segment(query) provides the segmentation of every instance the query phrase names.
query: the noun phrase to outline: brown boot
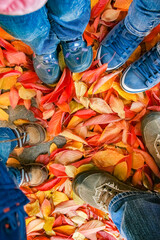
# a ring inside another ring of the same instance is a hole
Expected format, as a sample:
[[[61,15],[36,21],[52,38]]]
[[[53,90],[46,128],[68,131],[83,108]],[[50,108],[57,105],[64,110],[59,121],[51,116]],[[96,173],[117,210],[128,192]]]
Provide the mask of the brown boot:
[[[106,172],[102,171],[87,171],[81,173],[77,175],[73,182],[73,191],[83,200],[90,205],[107,213],[109,204],[112,198],[116,196],[117,194],[125,192],[134,191],[142,191],[124,183],[120,181],[110,174]]]
[[[39,124],[35,123],[27,123],[22,125],[21,125],[17,127],[14,129],[12,129],[17,137],[18,145],[20,147],[28,145],[33,146],[37,145],[45,141],[46,136],[46,132],[44,128]]]
[[[14,168],[15,168],[19,170],[21,174],[21,183],[18,185],[22,186],[27,185],[31,187],[35,187],[43,183],[48,177],[48,171],[44,164],[37,163],[29,163],[31,164],[17,165],[8,166]]]

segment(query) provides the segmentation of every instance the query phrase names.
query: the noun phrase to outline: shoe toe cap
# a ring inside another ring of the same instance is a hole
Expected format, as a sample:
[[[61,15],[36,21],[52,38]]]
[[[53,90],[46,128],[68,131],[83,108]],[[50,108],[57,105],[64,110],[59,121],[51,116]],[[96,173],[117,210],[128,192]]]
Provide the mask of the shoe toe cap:
[[[147,90],[147,86],[146,86],[144,77],[140,74],[137,72],[136,71],[134,68],[130,67],[128,68],[127,68],[125,72],[124,72],[122,77],[121,80],[121,86],[126,92],[133,93],[143,92],[143,91]]]

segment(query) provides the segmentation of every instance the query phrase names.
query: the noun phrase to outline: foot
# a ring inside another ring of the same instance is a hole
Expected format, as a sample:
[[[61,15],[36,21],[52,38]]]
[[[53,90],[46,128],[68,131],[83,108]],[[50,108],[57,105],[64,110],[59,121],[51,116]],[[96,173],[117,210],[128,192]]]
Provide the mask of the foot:
[[[66,64],[71,71],[74,72],[82,72],[89,68],[92,62],[93,55],[92,48],[91,46],[87,46],[87,43],[81,38],[75,40],[66,42],[61,42],[64,56]]]
[[[58,61],[58,55],[57,50],[51,54],[39,55],[35,55],[33,58],[33,63],[35,71],[40,79],[42,81],[46,84],[52,84],[58,81],[60,77],[61,73]]]
[[[119,193],[131,191],[140,191],[140,190],[121,182],[113,176],[107,173],[108,172],[98,171],[89,171],[78,174],[74,180],[73,185],[73,191],[82,199],[90,205],[96,208],[106,212],[108,211],[108,207],[110,202],[113,197]]]
[[[146,53],[137,61],[127,68],[123,74],[121,81],[121,85],[123,89],[127,92],[131,93],[135,93],[142,92],[148,90],[153,87],[160,82],[160,55],[157,50],[157,45],[156,44],[150,51]]]
[[[17,165],[9,166],[9,167],[17,169],[20,171],[21,181],[19,185],[20,186],[29,185],[27,186],[34,187],[39,186],[41,184],[48,178],[48,171],[46,167],[42,164],[38,163],[29,163],[31,164]]]
[[[17,138],[19,148],[27,145],[32,146],[38,145],[39,144],[45,141],[46,136],[46,132],[44,128],[39,124],[33,123],[28,123],[21,125],[11,130],[13,130]]]
[[[144,141],[145,144],[148,150],[153,157],[160,169],[160,112],[151,112],[142,119],[142,133]]]
[[[113,28],[102,42],[98,52],[99,65],[101,65],[108,62],[108,66],[107,71],[117,69],[124,64],[133,52],[136,49],[143,39],[132,34],[128,31],[124,24],[124,20],[123,20]]]

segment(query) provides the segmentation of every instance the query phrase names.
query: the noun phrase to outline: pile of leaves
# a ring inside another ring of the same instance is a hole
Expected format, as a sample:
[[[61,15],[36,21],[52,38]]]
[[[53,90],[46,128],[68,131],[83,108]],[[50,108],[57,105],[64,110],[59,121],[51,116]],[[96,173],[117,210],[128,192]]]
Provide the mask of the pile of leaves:
[[[60,53],[60,65],[63,72],[58,84],[47,86],[42,83],[34,71],[32,63],[32,49],[22,42],[15,39],[0,28],[0,120],[9,121],[9,116],[6,111],[10,105],[13,109],[18,105],[23,105],[33,113],[38,122],[46,128],[49,141],[58,135],[64,136],[68,142],[60,149],[53,142],[50,147],[50,155],[46,154],[39,156],[35,161],[45,164],[49,170],[49,180],[35,188],[23,187],[22,189],[31,202],[25,206],[28,217],[26,221],[28,240],[61,240],[65,239],[72,240],[82,240],[86,239],[97,240],[110,240],[119,239],[120,235],[109,215],[88,205],[76,196],[72,190],[72,180],[78,173],[98,167],[112,174],[122,181],[127,181],[142,189],[159,190],[160,185],[155,183],[155,178],[160,176],[160,172],[154,160],[148,153],[142,141],[141,124],[141,118],[150,111],[160,111],[160,84],[143,93],[135,94],[128,94],[120,88],[120,78],[124,69],[138,58],[144,51],[148,51],[159,39],[160,26],[157,26],[136,50],[122,68],[111,73],[106,73],[107,63],[97,68],[98,60],[96,54],[100,43],[109,31],[122,19],[126,16],[131,0],[116,0],[111,4],[111,0],[91,0],[92,9],[90,21],[84,33],[84,37],[89,45],[93,45],[93,61],[91,66],[87,71],[80,73],[72,73],[64,66],[64,62]],[[28,121],[24,119],[17,119],[14,123],[18,125]]]

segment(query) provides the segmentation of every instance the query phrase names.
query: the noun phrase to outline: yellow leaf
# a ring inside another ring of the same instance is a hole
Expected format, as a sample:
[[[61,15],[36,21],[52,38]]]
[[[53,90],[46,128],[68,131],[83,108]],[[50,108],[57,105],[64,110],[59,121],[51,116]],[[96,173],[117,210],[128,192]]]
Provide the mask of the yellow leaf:
[[[71,101],[69,104],[70,110],[70,114],[71,114],[85,107],[81,104],[75,101]]]
[[[87,145],[89,144],[84,140],[84,139],[80,137],[75,134],[74,134],[69,130],[65,130],[61,133],[59,134],[67,138],[77,141],[81,142]]]
[[[114,82],[112,87],[118,92],[120,96],[127,100],[131,100],[136,101],[138,100],[138,96],[135,94],[128,93],[126,92],[121,88],[119,83],[118,82]]]
[[[91,98],[90,101],[90,107],[95,111],[99,113],[113,113],[110,107],[103,99],[99,98]]]
[[[55,150],[57,149],[57,145],[54,143],[53,142],[50,146],[50,153],[51,153]]]
[[[86,84],[83,82],[79,82],[81,81],[77,82],[74,82],[76,94],[77,98],[82,97],[83,97],[86,92],[88,88]]]
[[[85,236],[82,234],[78,232],[75,232],[72,237],[74,240],[85,240]]]
[[[82,78],[83,72],[79,73],[74,73],[73,72],[72,77],[74,81],[78,81]]]
[[[97,167],[104,168],[111,166],[112,166],[116,165],[119,161],[125,157],[124,155],[114,150],[108,149],[104,151],[100,151],[95,154],[92,158],[92,159]]]
[[[91,9],[97,4],[99,0],[91,0]]]
[[[55,218],[53,217],[49,217],[45,218],[45,223],[43,227],[43,229],[47,232],[48,231],[52,231],[52,227],[55,221]]]
[[[89,219],[88,218],[87,214],[80,210],[77,210],[76,212],[78,215],[79,216],[85,219]]]
[[[64,59],[63,51],[61,50],[59,54],[59,58],[58,56],[59,60],[59,65],[62,72],[63,72],[63,71],[66,66]]]
[[[124,181],[126,180],[127,176],[127,172],[128,168],[127,167],[127,163],[126,162],[122,162],[118,164],[117,164],[114,169],[114,176],[118,178],[119,180]]]
[[[83,217],[77,216],[73,217],[70,219],[75,223],[79,225],[81,225],[85,223],[86,221]]]
[[[83,143],[75,141],[71,141],[73,142],[68,142],[65,146],[66,149],[77,150],[82,151],[80,152],[84,152]]]
[[[25,209],[26,213],[30,216],[35,216],[38,212],[39,214],[40,210],[39,202],[37,199],[35,202],[27,204],[25,207]]]
[[[82,172],[90,170],[94,168],[94,165],[92,164],[83,164],[85,165],[81,165],[77,170],[77,174],[81,173]]]
[[[68,128],[73,128],[77,125],[83,121],[83,119],[76,116],[73,116],[70,121],[67,127]]]
[[[76,174],[77,170],[77,168],[71,165],[67,165],[66,167],[65,165],[65,171],[68,177],[74,178]]]
[[[79,100],[82,105],[86,108],[88,109],[89,108],[90,100],[89,101],[88,97],[80,97]]]
[[[54,231],[57,232],[64,234],[69,235],[73,234],[75,230],[75,227],[70,225],[64,225],[62,226],[61,226],[53,228]]]
[[[29,217],[25,219],[26,225],[26,226],[33,220],[37,218],[34,216],[30,217]]]
[[[19,94],[20,98],[25,99],[23,100],[27,100],[30,99],[36,95],[36,91],[31,89],[26,89],[22,86],[19,90]]]
[[[10,103],[9,96],[9,92],[6,92],[0,95],[0,105],[8,106],[12,105]]]
[[[18,119],[14,121],[14,124],[18,126],[19,125],[21,125],[25,123],[29,123],[29,120],[25,119]]]
[[[45,197],[45,193],[41,191],[36,192],[35,194],[39,201],[40,205],[43,203]]]
[[[3,121],[8,121],[9,120],[9,116],[4,110],[0,109],[0,120]]]
[[[62,193],[64,192],[55,191],[52,196],[53,201],[54,205],[57,205],[62,202],[69,200],[69,199],[66,194]]]
[[[10,87],[12,87],[16,84],[17,80],[17,77],[20,75],[13,75],[15,76],[5,77],[0,79],[0,89],[2,89],[7,90],[12,88]]]

